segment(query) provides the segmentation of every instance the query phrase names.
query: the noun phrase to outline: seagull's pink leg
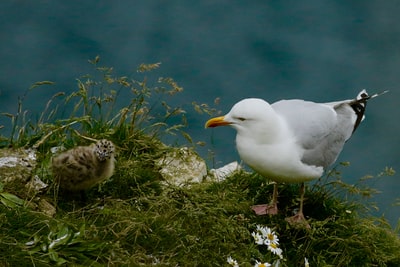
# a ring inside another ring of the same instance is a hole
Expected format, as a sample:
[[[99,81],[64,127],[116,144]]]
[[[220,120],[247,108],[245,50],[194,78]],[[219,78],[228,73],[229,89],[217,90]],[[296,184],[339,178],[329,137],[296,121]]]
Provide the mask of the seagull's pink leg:
[[[278,203],[277,197],[278,199],[278,184],[276,183],[274,184],[273,195],[272,200],[270,204],[267,204],[255,205],[251,207],[254,212],[258,215],[265,215],[267,214],[272,215],[276,215],[278,212],[277,201]]]
[[[303,207],[305,188],[304,183],[301,183],[300,192],[300,203],[299,210],[297,214],[291,217],[286,218],[286,221],[290,222],[288,223],[295,226],[303,226],[306,228],[310,228],[310,226],[304,216],[303,211]]]

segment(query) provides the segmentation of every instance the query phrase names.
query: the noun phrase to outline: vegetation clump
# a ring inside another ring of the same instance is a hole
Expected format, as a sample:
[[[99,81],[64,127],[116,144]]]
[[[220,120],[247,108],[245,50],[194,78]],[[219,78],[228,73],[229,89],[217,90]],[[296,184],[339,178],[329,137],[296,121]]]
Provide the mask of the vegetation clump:
[[[400,266],[400,248],[399,229],[392,229],[385,219],[372,216],[365,199],[375,192],[363,184],[351,185],[344,183],[336,169],[310,186],[306,191],[305,214],[310,224],[310,229],[292,227],[284,219],[290,216],[296,206],[298,185],[281,185],[279,204],[281,213],[276,216],[255,216],[249,206],[264,202],[274,187],[265,178],[253,173],[241,171],[220,182],[206,181],[185,186],[166,185],[155,162],[174,147],[163,143],[165,135],[179,135],[187,139],[187,145],[195,149],[194,141],[183,131],[188,124],[183,108],[169,106],[166,100],[183,90],[172,78],[154,79],[152,73],[160,64],[140,65],[137,75],[143,76],[141,80],[115,76],[111,68],[99,66],[99,57],[91,61],[96,71],[94,76],[84,76],[77,80],[77,90],[71,94],[57,93],[48,102],[35,122],[31,121],[19,100],[17,114],[4,114],[11,119],[10,137],[1,136],[0,142],[3,147],[34,147],[39,161],[31,174],[50,186],[32,195],[23,194],[24,188],[14,188],[0,179],[0,266],[236,266],[261,266],[268,263],[278,266],[366,266]],[[85,198],[60,192],[55,185],[50,166],[52,151],[90,144],[99,139],[108,139],[117,146],[117,161],[114,175],[107,181],[87,191]],[[56,212],[50,214],[38,208],[41,199],[56,208]],[[194,110],[213,112],[207,105],[194,103]],[[48,85],[52,82],[39,82],[33,87]],[[393,171],[387,168],[384,175],[391,175]]]

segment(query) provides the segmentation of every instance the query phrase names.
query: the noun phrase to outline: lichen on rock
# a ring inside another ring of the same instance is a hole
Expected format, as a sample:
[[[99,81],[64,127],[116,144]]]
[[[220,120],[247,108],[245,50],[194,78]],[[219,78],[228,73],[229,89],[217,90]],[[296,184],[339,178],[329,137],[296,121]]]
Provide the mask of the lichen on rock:
[[[20,183],[24,185],[31,179],[33,171],[35,168],[37,163],[36,158],[36,151],[32,149],[26,149],[20,148],[16,149],[9,148],[5,149],[0,149],[0,182],[5,184],[12,183]]]
[[[156,161],[156,166],[160,167],[160,174],[164,177],[166,184],[172,184],[178,186],[182,186],[187,185],[193,183],[197,183],[202,182],[204,178],[207,174],[207,169],[205,161],[195,152],[191,149],[186,147],[174,149],[166,153],[163,157]]]

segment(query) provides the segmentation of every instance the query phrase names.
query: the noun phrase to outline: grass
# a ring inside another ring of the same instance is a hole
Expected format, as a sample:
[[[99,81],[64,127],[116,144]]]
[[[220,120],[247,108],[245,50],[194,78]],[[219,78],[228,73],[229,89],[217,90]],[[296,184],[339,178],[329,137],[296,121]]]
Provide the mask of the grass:
[[[100,66],[99,57],[91,61],[95,70],[94,76],[84,76],[77,80],[77,90],[71,94],[57,93],[47,103],[35,122],[31,122],[23,108],[23,101],[18,101],[18,114],[5,114],[11,121],[11,135],[0,139],[2,146],[21,147],[36,147],[39,163],[35,170],[40,179],[50,185],[47,191],[30,196],[6,183],[0,189],[0,266],[228,266],[227,257],[232,257],[242,266],[253,266],[258,261],[276,262],[276,266],[303,266],[306,257],[312,266],[400,266],[400,248],[399,229],[392,229],[385,219],[373,217],[370,212],[374,205],[365,200],[376,191],[366,186],[364,179],[354,185],[345,184],[336,170],[306,188],[305,212],[312,229],[294,228],[285,221],[285,217],[290,216],[297,205],[298,185],[280,185],[280,214],[276,216],[255,216],[249,207],[254,204],[265,202],[274,187],[255,173],[239,172],[222,182],[205,182],[187,187],[165,186],[153,162],[174,147],[161,143],[165,135],[179,135],[187,139],[187,145],[195,149],[195,144],[184,131],[187,124],[184,109],[168,106],[167,100],[183,90],[172,78],[153,78],[152,73],[160,64],[141,65],[136,74],[141,80],[115,76],[112,69]],[[111,139],[118,147],[117,167],[114,176],[107,182],[88,191],[86,202],[58,194],[54,187],[49,162],[51,155],[50,148],[62,145],[67,148],[87,143],[100,138]],[[258,225],[271,227],[278,234],[284,260],[276,261],[266,248],[255,244],[251,234]],[[41,198],[58,208],[54,216],[48,216],[35,208]],[[194,103],[194,109],[203,112],[214,112],[208,105]],[[34,86],[50,86],[52,82],[40,82]],[[383,175],[391,175],[393,170],[387,169]]]

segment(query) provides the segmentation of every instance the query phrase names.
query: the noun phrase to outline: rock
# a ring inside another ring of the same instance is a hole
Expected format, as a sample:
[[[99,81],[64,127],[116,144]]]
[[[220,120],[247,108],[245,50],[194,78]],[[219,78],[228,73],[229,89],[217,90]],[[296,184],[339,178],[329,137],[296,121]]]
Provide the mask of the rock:
[[[7,191],[1,194],[8,194],[15,197],[15,199],[21,199],[22,202],[25,199],[30,199],[30,201],[26,202],[28,207],[39,211],[50,217],[54,216],[56,212],[56,208],[46,200],[36,196],[33,201],[31,201],[33,196],[35,196],[49,186],[41,180],[38,175],[33,175],[37,164],[37,160],[36,151],[33,149],[0,149],[0,182],[5,186],[4,191]]]
[[[240,165],[237,161],[234,161],[220,168],[216,169],[212,169],[209,171],[210,175],[209,176],[211,179],[212,180],[220,182],[231,176],[236,172],[241,170],[242,169]]]
[[[45,183],[37,176],[39,175],[35,175],[26,185],[26,188],[27,186],[28,190],[31,190],[35,192],[39,192],[47,188],[48,186],[49,185]]]
[[[176,148],[178,149],[171,148],[172,152],[167,152],[165,156],[160,159],[156,161],[156,166],[160,168],[160,174],[164,177],[166,184],[172,184],[177,186],[181,186],[188,185],[192,183],[197,183],[202,182],[204,178],[207,174],[207,169],[205,161],[196,153],[193,150],[186,147],[181,148]]]
[[[0,182],[6,184],[11,183],[16,183],[24,185],[29,181],[32,176],[32,173],[36,166],[36,151],[32,149],[0,149]]]

